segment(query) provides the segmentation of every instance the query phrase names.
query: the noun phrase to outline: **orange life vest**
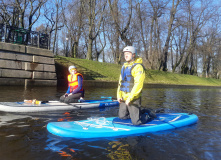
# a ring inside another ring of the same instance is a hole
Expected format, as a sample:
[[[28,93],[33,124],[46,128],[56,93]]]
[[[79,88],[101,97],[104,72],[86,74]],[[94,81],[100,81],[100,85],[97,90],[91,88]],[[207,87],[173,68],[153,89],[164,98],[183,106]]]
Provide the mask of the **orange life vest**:
[[[70,87],[70,93],[74,91],[78,86],[78,76],[81,76],[83,80],[83,75],[79,73],[75,73],[77,74],[71,75],[72,74],[68,75],[68,84]],[[82,87],[80,91],[83,91],[83,87]]]

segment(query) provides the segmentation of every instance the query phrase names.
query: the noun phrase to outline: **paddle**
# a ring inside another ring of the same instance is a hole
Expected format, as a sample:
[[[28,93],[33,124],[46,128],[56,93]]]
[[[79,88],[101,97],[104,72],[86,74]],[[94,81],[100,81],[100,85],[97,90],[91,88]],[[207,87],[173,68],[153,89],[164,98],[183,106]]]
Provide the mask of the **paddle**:
[[[112,97],[109,97],[101,96],[102,99],[108,98],[106,99],[112,99]]]
[[[102,99],[106,99],[105,98],[113,100],[117,100],[117,98],[111,97],[109,97],[101,96]]]

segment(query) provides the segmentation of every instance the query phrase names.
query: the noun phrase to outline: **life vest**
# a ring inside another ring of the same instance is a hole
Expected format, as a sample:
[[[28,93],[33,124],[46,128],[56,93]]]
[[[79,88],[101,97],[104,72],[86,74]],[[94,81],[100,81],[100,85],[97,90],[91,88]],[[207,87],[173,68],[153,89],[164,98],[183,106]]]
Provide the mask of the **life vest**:
[[[134,78],[131,73],[131,71],[137,64],[141,64],[139,63],[135,63],[131,66],[126,66],[128,67],[123,66],[121,70],[121,76],[122,78],[121,83],[120,90],[127,93],[131,91],[134,85]]]
[[[74,91],[78,86],[78,76],[81,76],[83,80],[83,75],[79,73],[75,73],[77,74],[71,75],[72,74],[68,75],[68,86],[70,86],[70,93]],[[83,91],[83,87],[82,87],[80,91]]]

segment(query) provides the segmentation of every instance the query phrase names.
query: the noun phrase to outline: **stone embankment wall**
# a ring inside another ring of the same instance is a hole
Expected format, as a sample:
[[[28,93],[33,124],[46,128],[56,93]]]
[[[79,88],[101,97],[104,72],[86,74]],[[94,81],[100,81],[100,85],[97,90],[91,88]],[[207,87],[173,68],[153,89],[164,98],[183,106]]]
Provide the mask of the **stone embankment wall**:
[[[8,85],[41,86],[56,86],[57,84],[57,80],[55,68],[55,64],[53,56],[53,54],[50,50],[38,48],[22,45],[12,44],[8,43],[0,42],[0,85]]]

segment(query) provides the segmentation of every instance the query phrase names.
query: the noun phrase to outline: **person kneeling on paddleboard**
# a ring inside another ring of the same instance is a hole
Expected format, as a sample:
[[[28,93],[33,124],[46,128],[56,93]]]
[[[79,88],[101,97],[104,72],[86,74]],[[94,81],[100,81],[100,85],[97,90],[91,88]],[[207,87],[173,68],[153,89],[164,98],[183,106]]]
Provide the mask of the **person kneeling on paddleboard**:
[[[74,103],[78,102],[78,100],[83,98],[84,97],[83,80],[83,75],[77,72],[77,70],[75,66],[70,66],[69,69],[70,75],[68,75],[68,89],[66,93],[62,96],[61,95],[60,100],[61,102],[70,103]]]
[[[157,116],[153,113],[146,113],[144,109],[143,111],[141,108],[141,92],[143,88],[144,78],[145,80],[145,75],[144,68],[142,64],[142,58],[137,57],[136,49],[132,46],[128,46],[123,49],[124,55],[124,57],[126,61],[122,67],[121,72],[121,74],[119,80],[119,85],[117,91],[117,97],[119,104],[120,102],[119,113],[119,118],[122,119],[127,119],[131,118],[133,125],[138,125],[143,124],[150,120],[150,119],[155,117]]]

